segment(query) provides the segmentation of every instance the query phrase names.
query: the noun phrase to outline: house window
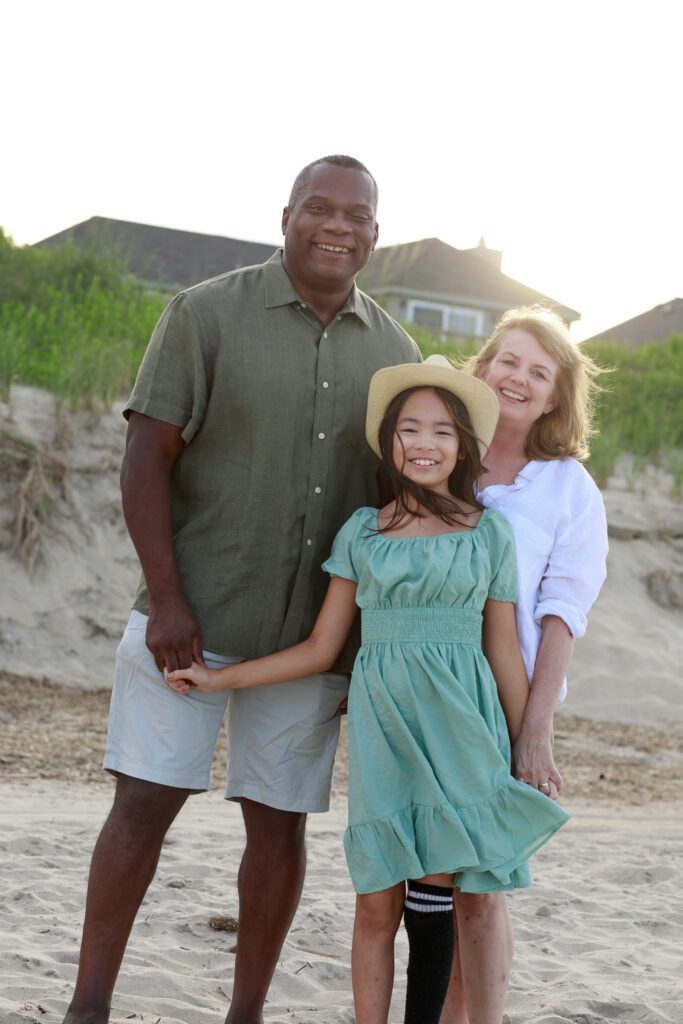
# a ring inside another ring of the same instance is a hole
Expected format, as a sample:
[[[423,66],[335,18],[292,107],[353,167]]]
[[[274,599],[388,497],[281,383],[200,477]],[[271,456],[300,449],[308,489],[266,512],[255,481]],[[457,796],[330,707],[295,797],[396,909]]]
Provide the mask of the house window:
[[[412,303],[412,322],[430,329],[441,331],[443,327],[443,308],[435,305],[425,305],[416,303]]]
[[[432,331],[464,337],[482,337],[485,333],[485,314],[479,310],[434,303],[418,300],[410,300],[407,305],[406,320],[424,327]]]
[[[481,332],[480,323],[482,319],[482,315],[476,311],[458,308],[449,310],[447,331],[463,336],[470,337],[478,336]]]

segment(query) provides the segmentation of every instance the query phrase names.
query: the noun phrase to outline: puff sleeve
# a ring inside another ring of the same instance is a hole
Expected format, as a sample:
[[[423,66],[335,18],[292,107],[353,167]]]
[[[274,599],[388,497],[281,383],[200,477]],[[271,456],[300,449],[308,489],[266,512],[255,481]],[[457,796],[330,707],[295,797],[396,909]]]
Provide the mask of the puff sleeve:
[[[516,602],[518,593],[516,547],[512,528],[505,518],[497,512],[489,511],[489,554],[491,570],[491,577],[489,585],[488,596],[491,600],[507,602]]]
[[[359,523],[359,511],[351,516],[338,532],[333,543],[331,555],[322,565],[322,570],[332,576],[340,577],[358,583],[358,575],[354,560],[354,549]]]

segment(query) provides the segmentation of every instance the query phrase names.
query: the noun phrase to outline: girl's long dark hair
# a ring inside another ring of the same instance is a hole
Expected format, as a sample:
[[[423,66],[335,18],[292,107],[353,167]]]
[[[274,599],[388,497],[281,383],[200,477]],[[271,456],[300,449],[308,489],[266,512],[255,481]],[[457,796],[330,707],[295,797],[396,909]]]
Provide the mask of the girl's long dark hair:
[[[422,513],[406,504],[407,497],[452,526],[461,525],[468,526],[467,517],[473,514],[464,510],[458,502],[463,502],[475,507],[479,513],[484,508],[475,495],[476,480],[485,471],[482,465],[478,443],[467,408],[461,400],[451,392],[439,387],[411,387],[395,396],[388,406],[379,429],[379,441],[381,460],[377,473],[380,507],[395,501],[395,509],[389,523],[382,527],[382,532],[397,527],[405,518],[421,517]],[[444,403],[457,431],[459,442],[458,461],[448,479],[449,497],[426,489],[405,476],[393,462],[393,443],[401,410],[409,397],[419,390],[432,390]]]

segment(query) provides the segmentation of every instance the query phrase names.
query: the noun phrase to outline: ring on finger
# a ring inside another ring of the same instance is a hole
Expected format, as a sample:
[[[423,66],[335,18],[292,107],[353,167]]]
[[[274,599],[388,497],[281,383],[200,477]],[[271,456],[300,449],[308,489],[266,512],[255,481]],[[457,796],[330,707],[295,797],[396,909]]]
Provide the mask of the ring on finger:
[[[550,788],[549,780],[539,783],[537,788],[543,792],[549,792]]]

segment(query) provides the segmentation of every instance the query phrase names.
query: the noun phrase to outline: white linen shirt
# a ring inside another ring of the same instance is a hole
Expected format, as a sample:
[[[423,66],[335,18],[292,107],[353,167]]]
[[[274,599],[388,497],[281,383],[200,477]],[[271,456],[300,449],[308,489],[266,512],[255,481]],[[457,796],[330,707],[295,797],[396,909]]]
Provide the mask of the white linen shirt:
[[[530,683],[541,639],[541,622],[545,615],[557,616],[564,621],[575,639],[585,634],[588,612],[598,595],[606,574],[607,526],[602,497],[595,483],[578,461],[568,458],[563,460],[531,461],[520,471],[513,484],[492,484],[480,490],[478,496],[481,503],[502,513],[513,528],[517,551],[519,597],[516,606],[516,618],[520,647]],[[557,702],[564,700],[567,690],[566,678]]]

